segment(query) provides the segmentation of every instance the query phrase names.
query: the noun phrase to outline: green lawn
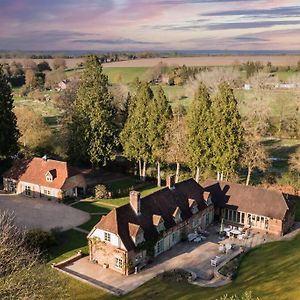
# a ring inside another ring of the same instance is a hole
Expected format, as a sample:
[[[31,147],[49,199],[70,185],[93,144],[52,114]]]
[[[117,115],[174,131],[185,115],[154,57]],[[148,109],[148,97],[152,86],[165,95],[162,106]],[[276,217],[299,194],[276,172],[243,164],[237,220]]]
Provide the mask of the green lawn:
[[[71,289],[72,299],[86,300],[129,299],[177,299],[214,300],[225,294],[241,294],[246,290],[251,290],[255,296],[259,296],[263,300],[292,300],[300,299],[300,276],[299,272],[300,268],[300,234],[294,240],[283,242],[275,242],[263,245],[256,248],[249,252],[243,259],[239,269],[237,278],[231,284],[218,288],[203,288],[192,285],[184,281],[178,281],[174,278],[160,276],[148,282],[131,293],[122,297],[117,298],[103,292],[73,279],[67,278],[68,283]]]
[[[82,233],[73,229],[69,230],[61,233],[60,236],[57,246],[50,248],[49,252],[49,256],[48,258],[49,262],[54,263],[62,261],[68,258],[77,253],[77,251],[81,250],[85,253],[88,254],[88,249],[86,235],[85,233]]]
[[[93,201],[89,202],[88,201],[86,202],[82,202],[76,203],[73,207],[87,212],[90,213],[108,213],[111,209],[111,207],[105,206],[101,204],[97,203],[97,201],[91,202]]]
[[[103,68],[103,71],[109,78],[110,83],[130,83],[134,81],[137,77],[142,78],[146,72],[149,68],[147,67],[107,67]]]
[[[102,216],[100,215],[91,215],[89,221],[79,226],[78,227],[85,230],[90,231],[100,220]]]

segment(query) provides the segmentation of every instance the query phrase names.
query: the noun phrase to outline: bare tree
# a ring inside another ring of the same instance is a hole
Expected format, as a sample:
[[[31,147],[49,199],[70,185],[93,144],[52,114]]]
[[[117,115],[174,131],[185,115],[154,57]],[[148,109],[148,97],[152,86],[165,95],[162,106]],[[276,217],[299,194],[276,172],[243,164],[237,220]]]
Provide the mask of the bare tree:
[[[58,69],[60,68],[64,70],[66,67],[66,60],[63,58],[55,58],[53,61],[53,67],[54,69]]]
[[[203,71],[196,75],[196,79],[189,80],[185,86],[186,95],[190,98],[194,97],[195,92],[199,86],[199,83],[202,82],[212,91],[212,93],[216,92],[220,83],[225,82],[226,82],[231,85],[229,86],[234,86],[235,84],[236,83],[240,81],[240,73],[236,70],[233,68],[216,68],[207,71]]]
[[[187,155],[186,150],[187,135],[186,130],[185,120],[183,114],[183,112],[178,109],[174,114],[173,119],[168,122],[165,139],[165,148],[166,161],[172,163],[176,162],[176,169],[175,182],[179,181],[180,164],[186,162]]]
[[[34,249],[28,249],[25,242],[26,232],[16,226],[14,216],[7,212],[0,212],[0,291],[1,299],[68,299],[69,297],[63,281],[60,280],[54,270],[52,270],[41,262],[38,251]]]
[[[253,169],[258,169],[262,171],[266,170],[269,164],[268,159],[268,155],[266,151],[259,138],[259,137],[252,135],[248,134],[245,139],[246,141],[244,146],[244,150],[241,162],[243,166],[247,168],[248,172],[247,173],[246,185],[249,185],[250,180]]]

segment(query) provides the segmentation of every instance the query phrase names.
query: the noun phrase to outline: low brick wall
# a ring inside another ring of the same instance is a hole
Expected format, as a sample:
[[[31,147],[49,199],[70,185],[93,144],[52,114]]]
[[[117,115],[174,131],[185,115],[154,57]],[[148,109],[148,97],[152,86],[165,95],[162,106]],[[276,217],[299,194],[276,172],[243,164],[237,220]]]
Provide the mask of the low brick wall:
[[[51,264],[51,267],[60,269],[68,265],[69,264],[74,262],[78,260],[83,257],[82,251],[80,251],[82,250],[78,251],[78,253],[63,261],[55,264],[56,263]]]

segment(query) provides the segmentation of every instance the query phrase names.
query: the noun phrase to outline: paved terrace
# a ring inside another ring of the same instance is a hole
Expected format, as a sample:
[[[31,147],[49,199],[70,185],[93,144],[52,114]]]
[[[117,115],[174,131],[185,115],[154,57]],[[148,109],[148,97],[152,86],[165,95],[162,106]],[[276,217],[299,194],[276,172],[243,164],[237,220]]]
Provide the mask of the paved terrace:
[[[61,270],[78,279],[86,282],[113,294],[119,295],[127,293],[135,289],[160,274],[175,269],[182,269],[193,272],[197,275],[197,280],[193,283],[202,286],[210,287],[219,286],[228,283],[230,279],[215,278],[209,280],[214,269],[210,264],[210,259],[218,255],[224,255],[219,253],[219,243],[225,244],[228,243],[242,246],[249,249],[263,243],[281,240],[287,240],[291,239],[300,232],[300,223],[296,223],[291,232],[282,237],[277,237],[269,235],[253,230],[250,238],[242,241],[235,238],[222,241],[218,240],[218,235],[216,234],[220,227],[219,225],[210,227],[211,236],[204,242],[200,243],[188,242],[180,243],[168,251],[159,256],[154,263],[149,265],[139,273],[125,276],[109,269],[103,269],[100,265],[91,263],[88,257],[84,257],[61,268]]]
[[[180,243],[168,251],[160,255],[155,261],[155,262],[149,265],[139,273],[126,276],[120,274],[110,269],[103,269],[100,265],[91,263],[88,257],[84,257],[62,268],[62,270],[77,278],[95,286],[118,295],[127,293],[135,289],[163,272],[178,269],[183,269],[192,271],[201,277],[206,277],[214,271],[210,264],[210,259],[219,253],[216,234],[203,243],[187,243],[189,242]]]

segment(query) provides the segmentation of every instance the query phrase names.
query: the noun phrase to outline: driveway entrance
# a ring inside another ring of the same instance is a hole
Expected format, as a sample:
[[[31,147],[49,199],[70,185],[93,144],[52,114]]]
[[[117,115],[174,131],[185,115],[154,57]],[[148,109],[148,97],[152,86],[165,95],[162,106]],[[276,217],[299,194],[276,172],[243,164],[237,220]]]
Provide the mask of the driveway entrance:
[[[88,213],[60,203],[52,201],[48,201],[42,198],[31,198],[19,195],[14,195],[0,194],[0,210],[12,212],[16,215],[16,223],[29,229],[37,228],[48,231],[54,228],[59,228],[62,230],[67,230],[80,225],[88,221],[90,217]]]

